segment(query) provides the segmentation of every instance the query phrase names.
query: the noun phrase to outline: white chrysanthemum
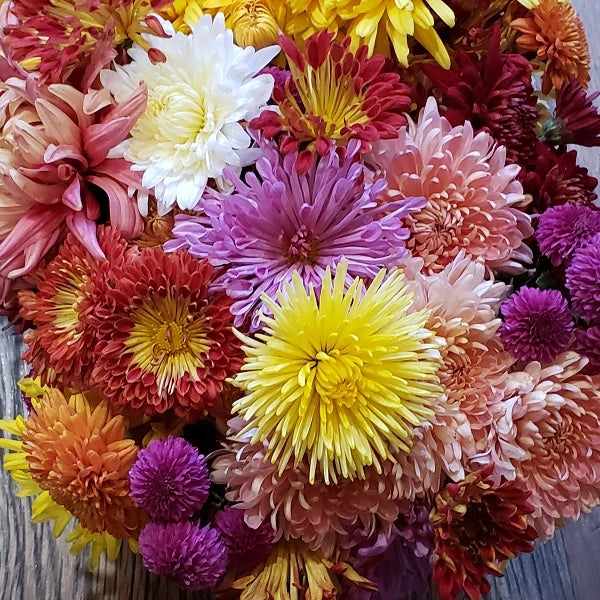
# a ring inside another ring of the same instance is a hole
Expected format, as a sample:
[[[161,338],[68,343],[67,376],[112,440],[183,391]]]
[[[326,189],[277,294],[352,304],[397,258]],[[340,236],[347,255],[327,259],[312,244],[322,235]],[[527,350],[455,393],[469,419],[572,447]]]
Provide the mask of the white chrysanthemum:
[[[270,47],[257,51],[250,47],[242,48],[234,44],[232,31],[226,29],[223,14],[218,14],[214,19],[206,14],[193,26],[190,35],[175,31],[170,23],[161,19],[161,23],[170,38],[147,36],[149,43],[164,55],[165,61],[153,63],[144,49],[135,46],[129,50],[130,64],[101,72],[101,82],[121,102],[143,81],[148,87],[148,107],[131,132],[131,137],[116,150],[133,164],[132,170],[143,171],[143,185],[157,196],[159,212],[166,215],[176,202],[181,209],[193,208],[203,193],[209,179],[215,179],[221,187],[224,183],[222,177],[224,169],[228,167],[237,172],[258,158],[256,150],[250,148],[252,141],[241,123],[258,116],[270,97],[274,83],[270,75],[257,75],[279,52],[279,47]],[[145,215],[147,207],[139,207]]]

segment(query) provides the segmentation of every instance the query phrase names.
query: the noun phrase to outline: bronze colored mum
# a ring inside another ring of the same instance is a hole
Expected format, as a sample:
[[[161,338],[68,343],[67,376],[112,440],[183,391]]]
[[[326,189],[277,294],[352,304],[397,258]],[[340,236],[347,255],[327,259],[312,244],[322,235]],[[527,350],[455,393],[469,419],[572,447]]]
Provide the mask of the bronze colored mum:
[[[32,477],[43,490],[47,490],[54,501],[68,509],[80,521],[81,525],[93,533],[107,532],[116,537],[136,537],[145,520],[145,515],[129,496],[129,471],[136,459],[137,447],[134,441],[126,438],[126,422],[123,416],[114,416],[106,401],[94,402],[83,395],[65,397],[59,390],[51,389],[41,397],[39,406],[31,413],[22,436],[23,444]]]
[[[553,87],[560,91],[569,81],[578,80],[585,88],[590,80],[590,55],[588,43],[583,24],[571,3],[560,0],[541,0],[538,5],[531,9],[530,16],[513,20],[511,26],[522,34],[517,41],[521,48],[537,54],[537,58],[545,64],[542,91],[547,95]]]
[[[161,248],[143,248],[135,259],[129,261],[121,268],[115,267],[110,278],[119,284],[105,291],[112,311],[99,325],[98,342],[92,380],[101,392],[115,404],[151,415],[173,409],[179,417],[194,417],[212,407],[223,388],[225,379],[235,374],[242,363],[240,344],[234,336],[230,308],[231,301],[224,293],[210,294],[208,289],[214,271],[207,261],[198,261],[185,251],[166,255]]]
[[[436,545],[433,578],[437,585],[440,600],[454,600],[463,589],[472,600],[478,600],[491,589],[485,575],[502,576],[502,561],[513,558],[519,553],[532,551],[532,542],[537,536],[535,529],[528,525],[527,517],[535,510],[528,502],[530,493],[522,490],[516,482],[505,482],[496,488],[487,480],[492,470],[491,465],[476,473],[470,474],[461,483],[451,483],[435,497],[435,505],[430,518],[434,531]]]

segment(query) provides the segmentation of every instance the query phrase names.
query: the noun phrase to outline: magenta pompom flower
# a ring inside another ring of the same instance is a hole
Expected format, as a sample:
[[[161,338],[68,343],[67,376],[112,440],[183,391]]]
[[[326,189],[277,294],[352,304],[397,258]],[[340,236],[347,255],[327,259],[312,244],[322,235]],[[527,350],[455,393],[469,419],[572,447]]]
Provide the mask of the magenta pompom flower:
[[[536,288],[523,287],[503,304],[501,308],[504,322],[499,331],[500,337],[506,348],[513,356],[522,361],[538,361],[544,363],[552,361],[568,346],[573,328],[573,324],[567,301],[558,290],[540,290]]]
[[[587,246],[591,239],[600,232],[600,211],[588,206],[573,204],[564,204],[547,209],[540,217],[536,236],[541,252],[550,258],[553,265],[557,266],[569,262],[576,251]]]
[[[244,572],[249,571],[265,560],[272,549],[275,532],[268,522],[262,523],[256,530],[247,525],[244,518],[244,511],[238,508],[227,507],[222,511],[218,512],[215,518],[214,523],[220,534],[222,540],[228,549],[229,567],[237,572]]]
[[[170,437],[166,439],[152,441],[146,450],[142,450],[137,454],[137,459],[130,472],[131,497],[148,513],[151,518],[159,521],[176,522],[190,517],[203,506],[208,497],[210,484],[208,468],[204,456],[198,453],[197,449],[182,438]]]
[[[139,546],[144,565],[150,572],[170,578],[183,588],[190,590],[206,589],[215,586],[227,568],[227,550],[217,531],[209,526],[201,528],[195,523],[184,521],[185,522],[163,524],[151,522],[144,527],[139,538]]]
[[[582,356],[588,359],[589,363],[585,368],[585,373],[595,375],[600,374],[600,326],[592,326],[585,330],[577,330],[575,336],[575,341],[573,349]]]
[[[264,147],[265,156],[256,164],[260,178],[250,173],[244,182],[236,180],[234,193],[225,197],[215,192],[201,203],[206,216],[199,217],[178,215],[173,233],[176,238],[164,246],[170,251],[186,248],[195,257],[209,260],[216,267],[224,266],[228,268],[215,283],[216,288],[225,290],[235,301],[230,311],[236,316],[235,325],[239,327],[248,315],[252,316],[252,328],[258,330],[263,309],[260,298],[263,293],[274,299],[278,291],[283,291],[283,283],[290,280],[293,272],[297,270],[307,287],[311,284],[318,290],[327,267],[335,268],[343,259],[347,261],[347,280],[348,286],[357,275],[367,279],[375,277],[381,268],[397,266],[407,252],[405,244],[410,232],[402,220],[425,205],[424,198],[411,198],[380,204],[376,201],[386,187],[386,180],[371,181],[370,174],[357,159],[359,150],[359,142],[350,142],[347,150],[333,149],[301,176],[295,171],[296,154],[281,157],[274,148]]]
[[[577,315],[589,322],[597,321],[600,317],[600,233],[591,240],[588,245],[575,253],[566,274],[566,284],[571,296],[572,308]]]

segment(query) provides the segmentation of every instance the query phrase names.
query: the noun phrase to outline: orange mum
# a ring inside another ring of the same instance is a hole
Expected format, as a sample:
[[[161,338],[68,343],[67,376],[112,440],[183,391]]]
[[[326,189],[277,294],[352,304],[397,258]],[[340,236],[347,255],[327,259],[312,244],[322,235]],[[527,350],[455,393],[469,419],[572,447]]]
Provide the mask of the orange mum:
[[[537,56],[545,65],[542,89],[544,94],[548,94],[553,86],[559,91],[569,81],[578,80],[585,88],[590,80],[590,57],[589,48],[583,24],[572,5],[561,0],[541,0],[538,6],[532,8],[528,17],[517,19],[510,25],[522,34],[517,41],[520,47],[527,51],[536,52]]]
[[[54,501],[66,507],[92,533],[107,532],[116,537],[137,537],[144,520],[143,514],[129,496],[129,471],[136,458],[137,448],[133,440],[125,439],[126,423],[123,416],[113,416],[106,401],[102,400],[93,406],[85,395],[79,394],[66,398],[59,390],[51,389],[41,397],[39,406],[30,416],[22,436],[23,444],[32,477],[43,490],[47,490]]]

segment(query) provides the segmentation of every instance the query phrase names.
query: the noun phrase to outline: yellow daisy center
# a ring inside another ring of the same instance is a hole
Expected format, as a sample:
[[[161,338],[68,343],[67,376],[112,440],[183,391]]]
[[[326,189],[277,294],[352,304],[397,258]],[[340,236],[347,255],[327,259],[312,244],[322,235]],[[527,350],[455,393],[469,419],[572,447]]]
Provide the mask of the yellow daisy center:
[[[126,348],[133,353],[132,363],[147,372],[155,373],[160,394],[163,390],[172,393],[178,380],[187,372],[194,379],[197,368],[204,367],[202,357],[210,349],[210,341],[206,334],[206,318],[191,314],[188,298],[153,295],[145,300],[132,316],[133,326],[125,343]]]

